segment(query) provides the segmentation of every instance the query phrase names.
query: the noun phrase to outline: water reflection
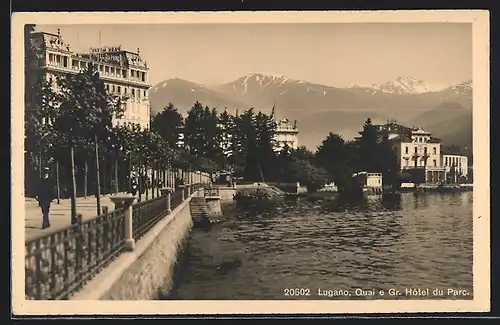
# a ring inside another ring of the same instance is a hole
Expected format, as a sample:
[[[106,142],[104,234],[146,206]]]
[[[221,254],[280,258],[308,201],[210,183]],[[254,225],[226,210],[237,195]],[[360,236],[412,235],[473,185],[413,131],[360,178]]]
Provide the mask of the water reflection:
[[[315,292],[318,288],[329,289],[373,288],[378,289],[416,287],[446,288],[453,287],[472,290],[472,193],[446,194],[415,194],[407,193],[353,199],[342,197],[318,200],[288,199],[258,205],[247,202],[222,208],[229,216],[223,223],[213,225],[209,231],[194,230],[186,255],[186,265],[177,290],[174,294],[175,299],[284,299],[283,289],[289,287],[306,287]],[[315,295],[303,299],[323,299]]]

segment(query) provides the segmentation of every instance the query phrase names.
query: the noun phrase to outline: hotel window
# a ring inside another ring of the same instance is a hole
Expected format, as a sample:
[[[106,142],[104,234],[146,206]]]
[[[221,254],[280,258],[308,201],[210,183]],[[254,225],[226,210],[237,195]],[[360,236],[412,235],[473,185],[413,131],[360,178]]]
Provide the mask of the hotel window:
[[[409,150],[408,146],[405,146],[405,154],[408,154],[408,148]]]
[[[131,94],[132,92],[132,97],[135,97],[135,89],[132,89]]]
[[[119,86],[117,86],[117,92],[120,93],[121,93],[121,87]]]
[[[109,91],[109,86],[110,85],[106,84],[106,90]]]
[[[127,88],[124,88],[124,94],[127,94]]]
[[[418,152],[418,148],[416,146],[414,149],[415,154],[416,153]]]
[[[109,74],[109,67],[107,66],[105,66],[105,74]]]
[[[72,60],[72,68],[75,69],[77,68],[79,64],[77,60]]]
[[[146,73],[142,72],[141,75],[142,73],[142,81],[145,82],[146,80]]]
[[[49,53],[49,62],[54,62],[54,55],[51,53]]]
[[[127,78],[127,71],[126,70],[122,70],[122,76],[123,78]]]
[[[147,96],[146,91],[145,89],[143,94],[145,98]]]
[[[140,98],[141,97],[140,94],[140,90],[137,90],[137,97]]]
[[[68,66],[68,58],[67,56],[63,56],[63,65],[66,69]]]
[[[437,166],[437,162],[434,158],[433,162],[433,166],[436,167]]]
[[[103,70],[103,65],[99,65],[99,71],[102,72],[103,72],[104,68]]]
[[[112,91],[115,92],[115,86],[113,84],[112,89]]]
[[[59,65],[60,67],[61,63],[61,56],[60,55],[56,55],[56,61],[57,65]]]
[[[437,150],[436,147],[433,147],[433,155],[436,155]]]
[[[427,151],[427,147],[424,147],[424,154],[427,154],[428,150]]]

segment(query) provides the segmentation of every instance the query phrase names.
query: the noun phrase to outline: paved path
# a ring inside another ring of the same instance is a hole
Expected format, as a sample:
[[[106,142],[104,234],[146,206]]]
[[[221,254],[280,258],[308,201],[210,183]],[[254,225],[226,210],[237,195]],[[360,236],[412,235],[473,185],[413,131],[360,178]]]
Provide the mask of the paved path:
[[[44,230],[41,229],[42,219],[41,209],[38,205],[38,202],[32,198],[26,198],[25,203],[25,238],[28,239],[50,230],[51,231],[56,228],[62,228],[70,225],[71,219],[71,199],[61,199],[59,204],[57,204],[57,200],[54,200],[51,205],[49,214],[51,227]],[[77,213],[82,214],[83,219],[91,218],[97,215],[96,196],[89,196],[86,198],[81,197],[77,198]],[[114,205],[110,198],[113,194],[101,196],[101,211],[104,206],[107,206],[109,211],[114,210]],[[143,195],[141,199],[145,200],[145,195]]]

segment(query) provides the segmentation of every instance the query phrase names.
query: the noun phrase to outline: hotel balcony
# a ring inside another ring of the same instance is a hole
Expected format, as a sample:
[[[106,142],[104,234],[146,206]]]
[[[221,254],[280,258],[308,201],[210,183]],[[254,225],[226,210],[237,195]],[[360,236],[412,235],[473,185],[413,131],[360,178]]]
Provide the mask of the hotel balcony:
[[[99,71],[100,78],[104,81],[108,82],[112,82],[117,84],[121,84],[130,85],[146,89],[148,89],[152,86],[146,81],[143,81],[139,79],[135,78],[126,78],[119,74],[113,74]],[[41,69],[46,69],[49,71],[61,73],[67,73],[76,74],[80,72],[83,68],[78,67],[74,66],[70,67],[70,65],[64,66],[63,62],[58,63],[56,62],[49,62],[48,64],[44,63],[38,67]]]

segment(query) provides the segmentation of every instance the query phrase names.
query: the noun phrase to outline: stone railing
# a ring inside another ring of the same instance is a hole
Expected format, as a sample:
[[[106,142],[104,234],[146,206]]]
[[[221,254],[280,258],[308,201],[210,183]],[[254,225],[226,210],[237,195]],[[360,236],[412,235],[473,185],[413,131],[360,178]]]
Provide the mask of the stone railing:
[[[25,241],[25,289],[26,299],[33,300],[62,300],[69,299],[71,295],[80,289],[109,263],[125,251],[134,250],[135,242],[184,201],[193,193],[203,186],[199,184],[182,185],[175,191],[171,188],[162,188],[160,197],[133,204],[136,198],[130,194],[121,194],[111,197],[116,209],[87,220],[83,220],[80,214],[76,224]]]

